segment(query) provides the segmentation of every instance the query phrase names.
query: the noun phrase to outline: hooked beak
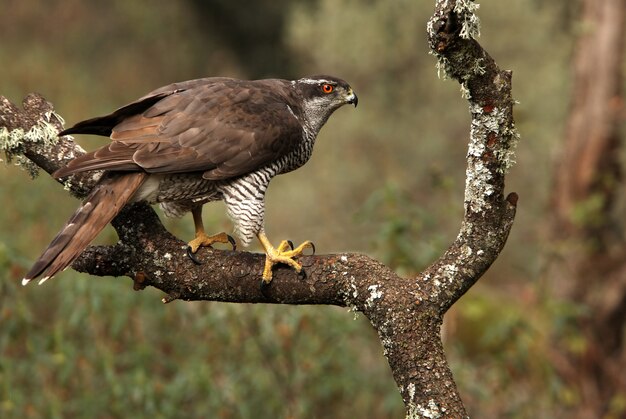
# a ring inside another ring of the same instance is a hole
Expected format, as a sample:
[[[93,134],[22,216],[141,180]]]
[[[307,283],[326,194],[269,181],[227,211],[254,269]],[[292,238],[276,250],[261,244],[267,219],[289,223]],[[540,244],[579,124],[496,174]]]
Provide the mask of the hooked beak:
[[[349,94],[346,99],[348,104],[353,104],[355,108],[357,107],[358,103],[358,98],[357,96],[351,88],[350,87]]]

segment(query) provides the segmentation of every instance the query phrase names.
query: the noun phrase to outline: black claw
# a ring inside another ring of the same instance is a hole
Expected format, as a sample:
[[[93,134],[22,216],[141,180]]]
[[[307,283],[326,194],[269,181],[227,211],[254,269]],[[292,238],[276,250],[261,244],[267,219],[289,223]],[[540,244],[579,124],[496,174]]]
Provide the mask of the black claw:
[[[232,251],[235,251],[237,246],[236,245],[235,239],[231,236],[227,234],[227,238],[230,243],[232,246]]]
[[[187,246],[187,254],[190,259],[196,264],[199,265],[203,264],[196,256],[192,251],[192,250],[191,246]]]
[[[287,240],[287,242],[289,245],[292,251],[293,249],[294,251],[294,245],[292,241],[291,240]]]
[[[271,281],[269,282],[268,282],[262,279],[260,285],[260,291],[263,296],[267,298],[271,298],[270,297],[267,293],[267,291],[269,291],[271,285]]]
[[[311,248],[312,248],[312,252],[311,256],[314,255],[315,255],[316,251],[316,250],[315,246],[313,242],[310,242]]]
[[[306,280],[307,279],[307,275],[305,270],[304,269],[300,269],[302,270],[297,274],[300,276],[302,280]]]

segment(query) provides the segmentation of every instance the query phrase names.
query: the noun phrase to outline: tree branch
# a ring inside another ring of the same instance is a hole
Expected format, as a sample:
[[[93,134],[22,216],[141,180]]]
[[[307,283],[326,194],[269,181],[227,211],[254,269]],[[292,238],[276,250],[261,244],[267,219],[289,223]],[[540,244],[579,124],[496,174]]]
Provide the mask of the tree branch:
[[[154,211],[147,204],[134,204],[124,209],[112,222],[121,240],[114,246],[91,246],[71,265],[75,270],[95,275],[127,276],[133,279],[136,290],[152,285],[166,293],[165,302],[181,299],[250,303],[327,304],[351,307],[365,314],[379,334],[385,353],[410,415],[414,417],[467,417],[446,360],[440,336],[443,314],[477,281],[496,258],[504,245],[513,222],[517,197],[514,193],[504,199],[504,175],[511,164],[512,150],[516,137],[513,123],[510,73],[499,70],[495,63],[473,38],[477,23],[470,1],[440,1],[428,25],[429,41],[444,73],[459,80],[468,96],[472,115],[465,196],[465,214],[458,237],[440,258],[415,278],[400,278],[389,268],[367,256],[356,254],[340,254],[302,257],[303,276],[286,267],[276,267],[270,289],[262,295],[259,286],[265,255],[220,250],[202,249],[199,256],[205,263],[199,266],[190,261],[185,254],[186,245],[165,230]],[[56,139],[62,120],[40,95],[30,94],[24,101],[22,111],[0,96],[0,147],[8,157],[26,165],[27,160],[50,173],[84,152],[69,136]],[[65,180],[65,187],[76,196],[84,196],[99,178],[99,174],[87,174]]]
[[[433,290],[428,293],[434,295],[444,312],[478,280],[498,256],[505,243],[513,223],[518,197],[514,192],[504,199],[504,185],[505,175],[514,162],[514,150],[519,136],[515,128],[512,111],[514,101],[511,95],[511,71],[501,71],[493,60],[473,37],[478,36],[479,22],[473,12],[478,6],[468,0],[451,1],[439,0],[435,12],[428,23],[428,33],[431,50],[438,59],[438,67],[444,78],[451,77],[460,82],[462,94],[468,99],[471,118],[470,137],[467,158],[465,197],[465,213],[460,232],[454,243],[440,259],[423,273],[423,277],[441,276],[448,283],[443,288],[443,294]]]

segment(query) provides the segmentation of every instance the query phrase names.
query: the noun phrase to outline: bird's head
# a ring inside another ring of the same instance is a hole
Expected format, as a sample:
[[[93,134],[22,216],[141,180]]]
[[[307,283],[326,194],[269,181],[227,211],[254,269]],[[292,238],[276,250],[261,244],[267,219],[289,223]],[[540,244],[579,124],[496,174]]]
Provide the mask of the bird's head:
[[[327,120],[333,112],[342,106],[350,103],[356,107],[358,103],[358,98],[349,84],[345,81],[336,77],[324,75],[319,75],[295,80],[293,83],[303,101],[303,111],[309,123],[318,130]]]

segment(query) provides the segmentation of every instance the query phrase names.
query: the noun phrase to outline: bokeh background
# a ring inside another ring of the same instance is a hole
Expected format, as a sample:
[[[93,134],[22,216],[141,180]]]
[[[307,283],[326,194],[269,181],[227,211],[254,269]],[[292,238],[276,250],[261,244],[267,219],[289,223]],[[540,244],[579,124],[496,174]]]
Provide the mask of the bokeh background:
[[[18,104],[29,91],[43,94],[69,124],[110,111],[159,86],[176,81],[216,75],[246,78],[291,78],[322,73],[336,75],[349,81],[359,96],[359,108],[341,108],[321,130],[311,162],[294,173],[274,179],[267,195],[266,230],[272,239],[314,240],[319,253],[354,251],[368,253],[409,276],[433,261],[456,237],[463,211],[463,194],[469,113],[456,82],[440,80],[427,44],[425,26],[435,2],[408,0],[258,0],[185,0],[170,2],[111,0],[0,0],[0,93]],[[78,204],[47,175],[31,180],[25,171],[3,163],[0,176],[0,418],[214,417],[219,418],[399,418],[405,411],[376,334],[363,316],[343,308],[239,305],[203,302],[162,304],[160,292],[150,289],[135,293],[128,278],[96,278],[67,271],[42,286],[20,287],[21,277]],[[579,28],[574,1],[482,0],[479,15],[482,21],[481,42],[502,68],[513,70],[516,124],[522,136],[506,188],[520,194],[519,213],[507,245],[498,261],[447,316],[444,332],[448,356],[464,401],[473,417],[563,417],[582,403],[576,384],[560,373],[550,353],[561,344],[573,351],[587,343],[574,326],[583,309],[553,296],[546,267],[555,253],[547,238],[550,187],[571,96],[571,56]],[[221,204],[206,205],[203,218],[210,231],[232,230]],[[179,220],[164,220],[168,229],[185,241],[194,236],[191,215]],[[89,150],[106,140],[83,136],[77,140]],[[117,237],[109,227],[97,242],[114,243]],[[626,394],[614,400],[616,412],[626,404]]]

